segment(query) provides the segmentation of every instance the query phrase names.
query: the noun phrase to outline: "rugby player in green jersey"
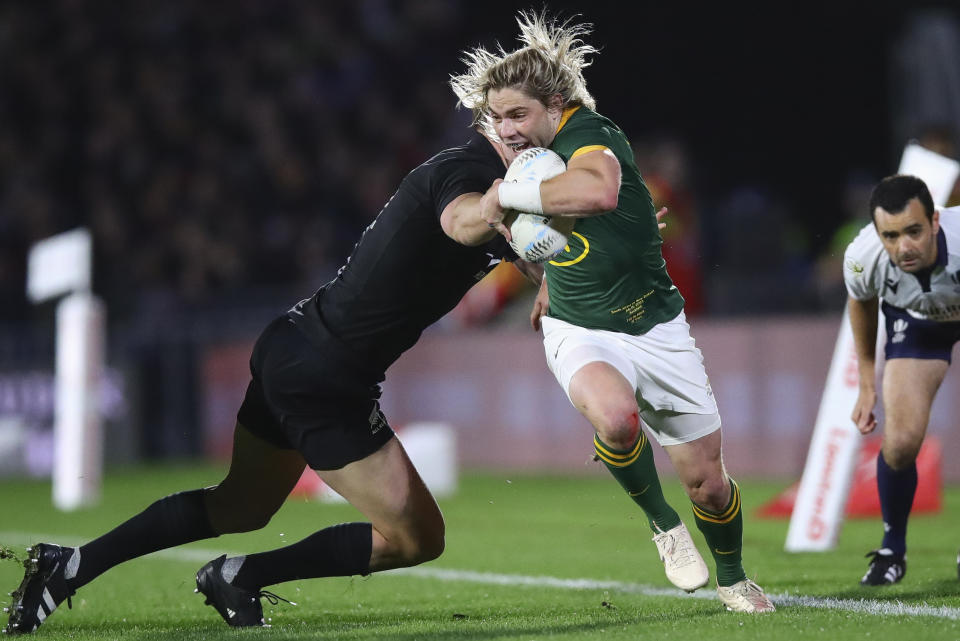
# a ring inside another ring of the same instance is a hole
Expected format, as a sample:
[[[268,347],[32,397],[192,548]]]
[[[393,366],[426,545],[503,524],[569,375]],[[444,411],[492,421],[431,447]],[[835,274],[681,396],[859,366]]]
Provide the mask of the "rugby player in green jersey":
[[[700,353],[691,337],[683,311],[684,300],[669,277],[660,249],[662,242],[651,197],[634,162],[628,139],[615,124],[598,113],[581,72],[596,49],[582,42],[591,25],[562,23],[543,14],[520,12],[518,19],[523,46],[510,53],[479,48],[465,53],[466,72],[450,79],[460,102],[472,110],[477,124],[484,125],[517,153],[528,147],[550,147],[567,161],[567,172],[539,184],[495,181],[483,200],[480,215],[491,228],[509,237],[504,219],[511,210],[572,218],[575,222],[565,251],[549,262],[530,320],[535,330],[542,327],[548,364],[572,403],[595,427],[595,453],[646,514],[669,580],[689,592],[707,584],[709,571],[676,511],[665,501],[641,419],[668,454],[693,505],[694,518],[716,562],[717,592],[727,609],[744,612],[771,612],[775,606],[755,582],[747,578],[742,563],[742,513],[739,487],[727,474],[722,461],[720,419]]]

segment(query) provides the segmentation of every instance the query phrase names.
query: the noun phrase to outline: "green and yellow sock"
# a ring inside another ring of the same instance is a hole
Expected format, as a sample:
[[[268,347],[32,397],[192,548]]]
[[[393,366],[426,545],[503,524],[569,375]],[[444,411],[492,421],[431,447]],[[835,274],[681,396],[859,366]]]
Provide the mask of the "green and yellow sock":
[[[693,502],[692,506],[696,524],[705,537],[715,561],[717,570],[716,574],[718,586],[729,586],[746,578],[745,572],[742,566],[742,539],[743,527],[740,495],[738,486],[733,479],[729,479],[731,491],[730,501],[725,508],[718,513],[714,513]]]
[[[651,448],[642,429],[635,444],[626,450],[618,450],[603,443],[597,434],[594,439],[594,443],[597,456],[626,491],[633,501],[642,508],[647,517],[652,531],[656,533],[668,530],[679,525],[681,521],[679,515],[664,499]]]

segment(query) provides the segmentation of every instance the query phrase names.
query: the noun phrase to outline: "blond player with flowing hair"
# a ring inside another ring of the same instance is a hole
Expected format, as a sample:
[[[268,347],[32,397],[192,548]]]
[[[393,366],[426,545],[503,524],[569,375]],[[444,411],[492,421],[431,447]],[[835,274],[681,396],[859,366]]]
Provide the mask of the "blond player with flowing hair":
[[[558,21],[545,13],[521,12],[518,17],[522,46],[515,51],[474,49],[465,53],[466,72],[451,78],[451,85],[461,103],[472,110],[474,119],[517,153],[529,147],[549,147],[567,161],[567,171],[541,183],[508,183],[495,179],[478,212],[485,223],[509,238],[504,218],[511,210],[563,217],[574,223],[564,252],[549,262],[530,318],[534,329],[542,328],[548,365],[572,403],[594,426],[596,455],[646,514],[668,578],[680,588],[692,592],[709,582],[709,572],[680,516],[664,499],[647,436],[640,419],[668,454],[693,505],[694,518],[715,559],[717,592],[728,609],[743,612],[770,612],[776,608],[761,588],[746,576],[742,563],[742,508],[738,485],[728,475],[722,462],[720,418],[699,350],[695,345],[683,312],[684,300],[666,272],[653,202],[636,166],[628,140],[615,123],[597,113],[582,73],[598,50],[582,41],[592,26]]]

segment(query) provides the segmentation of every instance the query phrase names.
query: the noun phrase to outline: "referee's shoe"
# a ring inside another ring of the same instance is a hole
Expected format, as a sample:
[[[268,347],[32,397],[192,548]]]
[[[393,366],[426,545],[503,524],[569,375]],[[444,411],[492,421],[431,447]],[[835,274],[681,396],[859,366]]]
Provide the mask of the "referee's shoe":
[[[20,586],[12,594],[11,606],[3,609],[9,613],[9,621],[2,631],[7,634],[33,633],[44,621],[65,599],[68,603],[68,607],[72,607],[71,597],[76,592],[68,587],[65,576],[66,566],[75,549],[62,547],[54,544],[39,543],[27,549],[28,557],[24,562],[25,574]]]
[[[867,553],[866,557],[871,559],[868,569],[860,581],[861,586],[877,586],[894,584],[900,581],[906,573],[906,563],[905,556],[895,554],[888,548],[881,548]]]

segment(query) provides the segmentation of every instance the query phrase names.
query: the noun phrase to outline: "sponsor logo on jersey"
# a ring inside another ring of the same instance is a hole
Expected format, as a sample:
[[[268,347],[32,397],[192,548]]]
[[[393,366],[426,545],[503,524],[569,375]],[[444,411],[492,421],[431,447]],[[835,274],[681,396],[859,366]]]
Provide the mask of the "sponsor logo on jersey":
[[[886,278],[885,283],[886,287],[894,294],[896,295],[899,284],[899,282],[891,278]]]

